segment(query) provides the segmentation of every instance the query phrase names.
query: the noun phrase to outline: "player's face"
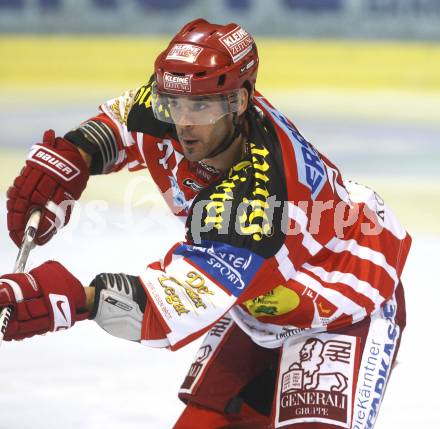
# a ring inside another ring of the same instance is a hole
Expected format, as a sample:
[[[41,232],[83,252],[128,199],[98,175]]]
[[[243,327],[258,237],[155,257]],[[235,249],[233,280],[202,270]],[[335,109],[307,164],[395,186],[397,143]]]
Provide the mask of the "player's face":
[[[224,141],[232,136],[234,132],[234,128],[233,113],[225,113],[228,109],[225,108],[225,101],[221,99],[206,102],[202,99],[185,100],[183,97],[170,103],[170,109],[171,117],[174,117],[177,132],[179,140],[182,145],[184,156],[191,161],[200,161],[208,158]],[[232,110],[240,116],[244,113],[248,104],[248,93],[246,89],[242,88],[237,92],[237,110]],[[216,118],[210,123],[206,123],[209,118]]]
[[[188,160],[196,162],[208,158],[210,154],[214,152],[217,147],[227,138],[233,134],[233,126],[232,114],[228,114],[223,116],[213,124],[205,125],[176,125],[177,134],[183,150],[184,155]]]

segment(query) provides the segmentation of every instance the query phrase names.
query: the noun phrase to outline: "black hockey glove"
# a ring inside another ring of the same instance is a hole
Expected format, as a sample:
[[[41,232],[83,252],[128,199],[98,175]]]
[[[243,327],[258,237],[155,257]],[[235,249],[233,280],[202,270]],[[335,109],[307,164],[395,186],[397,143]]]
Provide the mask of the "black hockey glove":
[[[95,287],[95,295],[93,308],[89,318],[94,319],[99,326],[112,335],[125,339],[136,341],[140,341],[142,322],[147,300],[146,293],[138,277],[124,274],[117,274],[103,273],[96,276],[90,286]]]

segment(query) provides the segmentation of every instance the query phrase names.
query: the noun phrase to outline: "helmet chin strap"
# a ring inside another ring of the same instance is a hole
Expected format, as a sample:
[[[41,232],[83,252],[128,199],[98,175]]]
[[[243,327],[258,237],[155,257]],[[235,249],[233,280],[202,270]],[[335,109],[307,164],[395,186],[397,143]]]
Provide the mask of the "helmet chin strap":
[[[238,125],[239,121],[237,112],[233,113],[233,130],[232,134],[227,135],[219,145],[207,156],[206,155],[206,159],[212,158],[222,153],[228,149],[230,147],[237,137],[239,137],[241,133],[240,127]]]

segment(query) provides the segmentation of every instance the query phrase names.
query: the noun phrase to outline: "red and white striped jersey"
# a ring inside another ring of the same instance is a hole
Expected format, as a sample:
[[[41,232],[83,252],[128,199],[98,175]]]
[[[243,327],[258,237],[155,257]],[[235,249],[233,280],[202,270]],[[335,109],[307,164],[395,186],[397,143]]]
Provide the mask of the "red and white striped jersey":
[[[142,341],[148,345],[176,349],[204,333],[228,311],[237,324],[263,347],[278,347],[288,337],[335,329],[355,323],[378,310],[383,303],[392,296],[397,286],[412,240],[382,200],[373,190],[353,182],[344,181],[338,169],[303,138],[294,125],[257,92],[253,104],[247,115],[249,126],[247,155],[226,173],[220,176],[199,163],[188,162],[184,157],[173,126],[156,120],[151,111],[151,85],[147,84],[136,91],[131,91],[100,106],[102,113],[93,119],[110,126],[117,138],[118,157],[108,172],[127,167],[132,170],[147,168],[174,214],[187,218],[187,241],[176,243],[161,260],[149,264],[141,275],[149,300],[143,324]]]

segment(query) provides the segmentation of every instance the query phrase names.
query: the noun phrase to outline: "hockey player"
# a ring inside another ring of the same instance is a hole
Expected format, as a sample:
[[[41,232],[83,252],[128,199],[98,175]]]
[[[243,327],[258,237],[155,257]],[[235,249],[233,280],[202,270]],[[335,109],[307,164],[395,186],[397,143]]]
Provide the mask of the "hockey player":
[[[12,240],[19,246],[27,218],[35,207],[43,211],[36,239],[41,246],[69,221],[72,204],[82,194],[90,175],[147,168],[174,213],[186,219],[186,240],[175,244],[161,260],[151,263],[137,276],[101,273],[86,288],[58,262],[47,262],[25,274],[10,274],[0,277],[0,307],[11,305],[15,308],[5,336],[9,341],[70,327],[76,322],[89,317],[111,334],[150,346],[176,350],[202,335],[206,336],[178,394],[187,406],[174,428],[373,428],[405,325],[404,299],[400,277],[412,240],[374,190],[343,180],[338,169],[303,138],[293,123],[254,89],[259,60],[253,37],[237,24],[215,25],[199,18],[183,27],[157,59],[150,82],[100,106],[100,113],[60,138],[47,130],[42,142],[32,147],[25,166],[8,192],[8,226]]]

